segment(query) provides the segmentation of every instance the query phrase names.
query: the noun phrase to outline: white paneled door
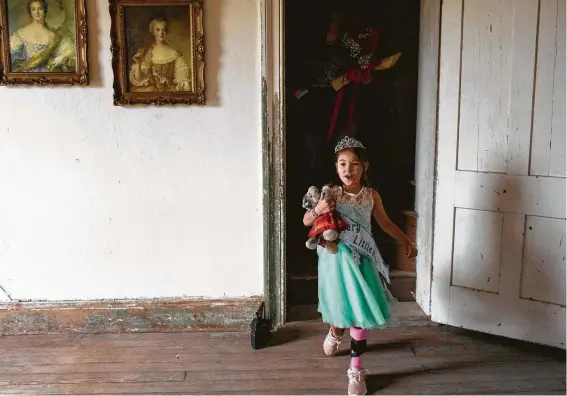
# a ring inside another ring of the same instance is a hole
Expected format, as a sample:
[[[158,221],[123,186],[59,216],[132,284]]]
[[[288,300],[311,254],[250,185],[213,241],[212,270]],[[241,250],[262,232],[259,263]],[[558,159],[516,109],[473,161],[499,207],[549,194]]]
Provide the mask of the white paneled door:
[[[443,0],[442,11],[440,55],[437,173],[431,302],[431,314],[434,321],[523,340],[565,348],[566,262],[566,214],[565,29],[565,0]]]

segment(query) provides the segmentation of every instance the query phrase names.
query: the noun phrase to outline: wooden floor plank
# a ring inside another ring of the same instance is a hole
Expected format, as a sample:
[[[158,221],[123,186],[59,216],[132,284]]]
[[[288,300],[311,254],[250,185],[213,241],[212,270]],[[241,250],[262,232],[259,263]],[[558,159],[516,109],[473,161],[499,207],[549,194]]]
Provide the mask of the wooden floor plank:
[[[416,384],[432,385],[440,383],[449,386],[460,383],[472,383],[479,382],[483,383],[494,382],[519,383],[526,381],[534,380],[543,382],[547,381],[560,384],[565,375],[565,367],[553,367],[547,366],[548,370],[542,370],[536,365],[532,364],[521,367],[511,364],[505,364],[479,363],[481,364],[455,366],[442,368],[432,369],[425,371],[425,375],[415,375],[415,371],[409,372],[412,378],[411,383]],[[403,370],[392,374],[396,375],[404,375]],[[377,373],[371,368],[370,373]]]
[[[133,346],[182,346],[190,342],[206,342],[213,339],[217,342],[239,342],[245,339],[249,341],[249,336],[245,333],[228,332],[226,333],[116,333],[94,334],[66,334],[44,335],[34,335],[0,336],[0,349],[9,349],[23,347],[27,348],[32,347],[50,347],[83,346],[96,345],[101,343],[110,345]]]
[[[242,345],[245,349],[250,347],[250,335],[245,333],[123,333],[121,334],[66,335],[10,336],[0,336],[0,350],[20,348],[94,346],[105,345],[111,346],[154,347],[179,347],[202,344],[208,346],[208,342],[214,340],[216,345]],[[439,337],[447,328],[422,327],[424,328],[388,328],[371,332],[370,340],[377,342],[386,342],[390,340],[411,339],[425,339]],[[328,330],[327,326],[317,323],[309,326],[308,330],[304,327],[292,325],[276,333],[283,333],[283,342],[291,341],[308,343],[313,339],[323,340]]]
[[[202,364],[219,362],[230,363],[239,363],[253,358],[267,362],[275,362],[283,360],[296,360],[303,355],[308,356],[316,355],[321,359],[327,358],[317,349],[311,351],[292,349],[271,350],[267,349],[262,351],[248,352],[247,354],[215,352],[209,349],[206,353],[200,353],[187,348],[127,348],[100,350],[68,347],[57,349],[44,349],[32,351],[27,354],[23,354],[19,351],[6,351],[0,355],[0,365],[23,365],[32,361],[36,364],[68,364],[101,363],[123,363],[135,361],[159,363],[160,362],[192,362]],[[414,355],[410,347],[399,349],[392,349],[381,351],[381,356],[385,359],[391,359],[405,356],[410,357]]]
[[[539,362],[514,361],[510,362],[491,362],[455,364],[448,365],[424,364],[424,370],[428,373],[440,374],[449,373],[457,373],[462,376],[473,375],[481,376],[487,373],[493,376],[503,376],[507,378],[510,376],[531,376],[542,379],[549,378],[556,378],[563,380],[566,375],[566,363],[558,361]]]
[[[413,377],[404,377],[397,379],[395,383],[389,378],[385,378],[378,380],[370,378],[368,382],[369,390],[369,394],[431,394],[438,395],[442,394],[446,395],[497,394],[515,394],[522,392],[533,394],[548,394],[548,392],[565,391],[565,387],[559,381],[555,381],[532,379],[521,381],[495,381],[491,382],[469,381],[447,384],[438,380],[425,384],[419,381],[415,381]]]
[[[417,356],[425,358],[443,356],[449,359],[458,359],[463,356],[473,355],[486,360],[494,361],[498,361],[502,360],[507,361],[511,358],[516,360],[537,361],[544,361],[553,360],[558,357],[557,352],[552,352],[546,351],[537,352],[537,347],[534,349],[520,349],[512,346],[476,343],[474,344],[456,344],[416,345],[411,348]]]
[[[66,395],[107,394],[210,394],[209,390],[219,393],[232,394],[236,392],[252,394],[263,394],[269,391],[288,393],[302,393],[306,390],[319,388],[319,384],[308,378],[302,381],[295,379],[261,379],[257,373],[256,377],[240,381],[215,381],[201,380],[195,381],[164,383],[160,382],[139,384],[131,383],[65,384],[55,384],[47,388],[42,385],[32,385],[8,386],[0,388],[3,392],[11,394],[62,394]],[[322,380],[327,389],[333,389],[337,392],[344,393],[346,375],[340,379],[335,375]]]
[[[185,348],[205,353],[209,350],[214,342],[214,352],[237,353],[250,351],[249,335],[245,334],[239,337],[221,338],[211,338],[193,337],[188,332],[179,334],[164,334],[169,337],[157,337],[153,334],[122,334],[126,338],[122,340],[116,335],[103,335],[87,339],[66,337],[59,339],[52,336],[29,336],[25,339],[21,336],[7,337],[0,338],[0,353],[28,353],[30,348],[41,352],[45,348],[73,348],[78,350],[82,348],[93,348],[100,350],[119,348]],[[479,342],[477,338],[465,332],[448,331],[443,328],[435,328],[426,327],[400,330],[390,329],[372,331],[368,340],[370,344],[386,344],[406,342],[421,348],[419,352],[426,355],[428,349],[444,348],[451,348],[456,344],[470,349],[472,344],[488,346],[493,345],[497,348],[505,348],[529,351],[523,343],[521,348],[514,344],[507,344],[500,340],[490,342],[484,338]],[[287,350],[309,348],[319,348],[327,330],[318,326],[309,332],[293,334],[279,345],[271,346],[269,350],[276,349],[284,345]],[[541,346],[532,346],[531,348],[541,351]],[[350,339],[345,335],[345,343]],[[456,348],[454,353],[461,353]],[[48,342],[43,337],[49,338]]]
[[[209,348],[209,342],[214,340],[216,346],[241,346],[245,349],[249,348],[249,334],[244,333],[123,333],[122,334],[62,335],[12,336],[0,336],[0,351],[18,348],[65,347],[100,346],[105,345],[109,347],[185,347],[192,346],[197,348],[201,345]],[[490,343],[490,336],[480,335],[474,332],[446,327],[427,327],[391,328],[371,331],[369,341],[374,342],[385,342],[407,340],[425,340],[438,341],[442,338],[447,343],[475,343],[480,336],[483,343]],[[319,322],[300,325],[293,324],[277,332],[274,339],[281,338],[285,344],[293,340],[296,345],[308,344],[315,340],[322,340],[328,330],[327,326]],[[502,339],[494,338],[498,344],[502,343]]]
[[[320,384],[307,376],[302,382],[295,379],[262,379],[258,377],[254,379],[211,382],[207,380],[165,383],[160,382],[139,384],[133,383],[71,384],[55,384],[49,387],[38,385],[7,386],[2,388],[3,393],[33,395],[42,394],[50,395],[57,394],[69,395],[114,394],[137,394],[141,395],[154,394],[216,394],[220,393],[231,394],[344,394],[347,383],[346,375],[342,377],[330,377]],[[406,376],[368,376],[369,393],[375,394],[513,394],[521,392],[546,394],[550,392],[565,391],[565,386],[560,381],[556,381],[532,379],[520,381],[494,381],[488,382],[470,381],[448,384],[432,381],[427,383],[415,379],[418,378],[407,374]]]
[[[38,374],[20,374],[6,373],[0,374],[0,386],[11,385],[30,385],[53,384],[69,384],[92,383],[101,383],[132,382],[136,383],[155,382],[183,382],[186,376],[184,372],[148,372],[140,373],[104,371],[105,372],[78,373]]]
[[[156,363],[137,362],[127,363],[99,363],[77,364],[42,364],[12,365],[0,366],[0,372],[7,374],[52,374],[106,372],[131,372],[135,373],[181,371],[205,373],[218,368],[218,362],[196,364],[192,362]],[[304,369],[309,370],[346,370],[350,361],[348,357],[329,358],[325,357],[297,357],[297,359],[272,360],[268,361],[260,359],[253,360],[249,359],[242,359],[242,361],[224,365],[230,372],[247,371],[258,371]],[[366,358],[367,365],[371,365],[374,369],[388,372],[409,367],[424,370],[421,362],[415,357],[400,359],[384,359],[378,354],[368,354]]]

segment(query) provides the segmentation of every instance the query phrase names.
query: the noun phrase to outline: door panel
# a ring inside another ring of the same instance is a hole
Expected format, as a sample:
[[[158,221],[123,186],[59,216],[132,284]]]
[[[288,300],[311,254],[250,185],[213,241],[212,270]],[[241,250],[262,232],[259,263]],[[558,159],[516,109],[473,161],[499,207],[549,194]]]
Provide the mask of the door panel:
[[[444,0],[442,12],[440,62],[438,166],[431,305],[432,319],[447,324],[534,342],[565,348],[565,225],[566,209],[565,158],[565,1],[531,0]]]

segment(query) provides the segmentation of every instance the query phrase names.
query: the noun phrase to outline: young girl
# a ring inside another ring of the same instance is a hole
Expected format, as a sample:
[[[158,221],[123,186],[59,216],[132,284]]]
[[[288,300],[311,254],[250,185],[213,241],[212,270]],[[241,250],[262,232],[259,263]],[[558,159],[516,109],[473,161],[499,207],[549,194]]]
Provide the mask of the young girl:
[[[337,174],[342,184],[331,188],[331,198],[320,200],[315,208],[305,213],[303,221],[305,226],[311,226],[317,217],[336,209],[350,227],[341,233],[337,253],[333,254],[318,245],[319,311],[322,315],[323,321],[331,325],[323,344],[324,354],[331,356],[337,352],[345,329],[350,329],[351,343],[351,363],[347,373],[349,381],[348,395],[366,395],[366,372],[362,367],[362,355],[366,350],[366,341],[369,329],[384,327],[390,317],[390,313],[386,296],[389,292],[381,280],[389,281],[388,270],[381,257],[371,234],[371,220],[372,214],[383,230],[402,244],[408,257],[416,257],[417,250],[410,240],[388,217],[384,210],[379,194],[368,186],[367,175],[369,164],[367,160],[365,148],[361,142],[351,137],[344,137],[335,148]]]

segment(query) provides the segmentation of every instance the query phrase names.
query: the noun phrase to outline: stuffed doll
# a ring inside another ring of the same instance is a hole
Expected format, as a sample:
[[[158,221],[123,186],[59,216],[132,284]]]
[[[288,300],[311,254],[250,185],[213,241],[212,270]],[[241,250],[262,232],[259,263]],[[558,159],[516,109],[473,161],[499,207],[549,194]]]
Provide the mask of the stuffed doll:
[[[338,252],[338,244],[339,233],[347,228],[347,224],[335,210],[331,212],[323,215],[319,215],[315,220],[309,234],[306,244],[307,248],[314,249],[319,245],[325,247],[330,253],[335,254]],[[327,199],[330,195],[330,187],[327,185],[322,188],[321,193],[316,187],[311,186],[303,199],[303,207],[308,210],[312,210],[316,206],[320,199]]]

